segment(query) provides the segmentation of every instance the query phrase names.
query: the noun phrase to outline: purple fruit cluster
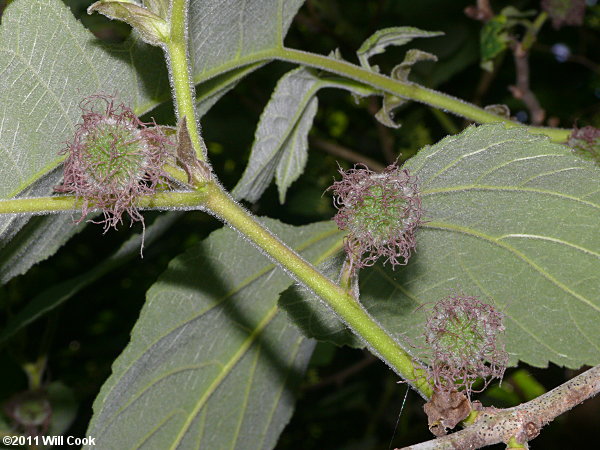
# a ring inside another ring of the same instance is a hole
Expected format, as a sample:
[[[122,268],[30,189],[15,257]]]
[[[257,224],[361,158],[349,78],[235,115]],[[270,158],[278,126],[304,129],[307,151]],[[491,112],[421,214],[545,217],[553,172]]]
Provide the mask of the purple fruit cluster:
[[[393,266],[406,264],[416,244],[415,231],[421,222],[422,214],[421,200],[416,177],[409,174],[408,170],[399,168],[395,165],[390,165],[382,173],[376,173],[365,167],[356,166],[348,171],[339,170],[343,178],[328,188],[334,192],[334,204],[338,210],[334,220],[340,229],[349,231],[345,243],[345,249],[354,270],[373,265],[378,258],[382,257]]]
[[[103,219],[97,222],[104,225],[105,231],[122,223],[123,213],[127,212],[132,222],[144,221],[136,205],[136,199],[143,195],[152,195],[166,175],[162,168],[169,154],[169,147],[173,145],[161,130],[155,123],[142,123],[131,109],[123,104],[116,104],[112,97],[105,95],[95,95],[85,99],[80,105],[82,112],[82,122],[77,125],[74,137],[63,151],[67,156],[64,168],[64,182],[54,189],[58,192],[72,194],[82,201],[82,216],[79,221],[83,220],[91,209],[100,209],[103,213]]]
[[[502,378],[508,361],[508,355],[500,338],[504,335],[503,314],[490,305],[484,303],[474,297],[458,295],[448,297],[440,301],[434,306],[426,324],[425,340],[431,353],[431,364],[428,369],[436,391],[449,392],[464,388],[468,396],[473,390],[473,385],[476,380],[483,379],[485,384],[481,392],[493,378]]]

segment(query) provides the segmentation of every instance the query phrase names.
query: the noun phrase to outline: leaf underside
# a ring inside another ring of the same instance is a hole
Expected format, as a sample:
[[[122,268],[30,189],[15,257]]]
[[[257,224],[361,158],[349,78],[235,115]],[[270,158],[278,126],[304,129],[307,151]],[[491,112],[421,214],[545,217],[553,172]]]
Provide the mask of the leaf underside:
[[[59,166],[63,157],[59,153],[71,138],[81,115],[79,104],[87,96],[97,93],[113,94],[141,115],[169,98],[169,84],[161,50],[143,43],[135,32],[123,45],[106,45],[97,39],[74,18],[68,8],[60,0],[15,0],[5,10],[0,27],[0,164],[0,198],[49,195],[61,178],[50,173]],[[190,5],[190,43],[192,60],[198,62],[192,76],[197,84],[212,78],[206,87],[199,86],[199,111],[202,115],[243,77],[265,62],[256,63],[258,53],[282,46],[284,36],[302,0],[270,0],[256,1],[244,8],[223,5],[219,0],[205,1],[191,0]],[[9,254],[28,254],[19,265],[3,271],[2,282],[27,270],[30,266],[54,253],[74,232],[70,214],[34,221],[20,238],[20,248],[14,245]],[[0,249],[8,243],[26,223],[28,219],[12,215],[2,215],[0,219]],[[215,52],[215,42],[219,43],[219,52]],[[264,17],[256,14],[269,11]]]
[[[318,107],[317,92],[324,88],[336,88],[346,90],[356,95],[365,96],[371,93],[370,89],[355,82],[337,77],[318,76],[313,70],[301,67],[285,74],[279,81],[267,105],[261,115],[255,134],[255,138],[247,166],[232,194],[237,198],[254,202],[258,200],[270,184],[274,176],[278,187],[280,203],[284,203],[287,190],[294,181],[303,173],[308,156],[308,136]]]
[[[579,159],[564,146],[552,143],[546,137],[531,135],[521,129],[506,130],[502,125],[485,125],[471,128],[421,151],[404,165],[420,179],[426,222],[417,233],[417,249],[408,265],[395,270],[379,264],[360,273],[361,300],[370,313],[388,330],[403,339],[418,352],[424,345],[421,338],[426,315],[436,301],[454,293],[478,296],[483,300],[494,305],[506,314],[506,344],[513,365],[519,360],[544,368],[549,362],[573,368],[600,363],[600,235],[596,232],[600,217],[600,171],[592,163]],[[344,327],[334,328],[329,321],[326,335],[310,335],[331,341]],[[316,322],[318,318],[299,318]]]
[[[72,136],[81,116],[79,105],[84,97],[97,93],[115,94],[119,100],[135,107],[137,112],[143,112],[169,86],[164,65],[149,64],[161,57],[160,51],[133,39],[120,46],[107,46],[101,43],[74,18],[68,8],[58,0],[23,1],[15,0],[4,11],[0,28],[0,180],[0,198],[42,196],[49,195],[60,180],[61,174],[57,168],[63,157],[59,153]],[[19,245],[3,251],[2,282],[25,271],[33,264],[53,254],[75,231],[71,214],[62,215],[35,220],[19,237]],[[24,217],[3,214],[0,218],[0,248],[5,245],[28,220]],[[15,263],[7,255],[27,255]]]
[[[94,405],[94,415],[88,431],[102,448],[262,448],[272,448],[292,412],[294,401],[294,388],[301,377],[312,352],[313,342],[306,339],[277,307],[278,294],[293,281],[232,230],[222,229],[171,262],[167,270],[148,292],[147,301],[132,334],[131,342],[113,366],[113,373],[102,389]],[[311,261],[318,262],[341,247],[340,234],[331,222],[298,227],[285,225],[273,220],[264,220],[268,227]]]

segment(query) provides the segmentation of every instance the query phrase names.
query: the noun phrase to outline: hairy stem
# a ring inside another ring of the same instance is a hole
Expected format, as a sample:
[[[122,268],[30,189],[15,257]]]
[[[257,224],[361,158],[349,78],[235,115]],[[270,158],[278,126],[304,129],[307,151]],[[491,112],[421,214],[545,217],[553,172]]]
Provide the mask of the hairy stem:
[[[39,213],[42,214],[55,213],[65,211],[70,211],[81,210],[82,206],[82,201],[77,199],[73,196],[51,196],[53,197],[23,198],[4,200],[0,200],[0,214],[18,214],[22,213],[33,214]],[[162,192],[149,196],[142,196],[136,201],[136,206],[142,209],[197,209],[201,207],[206,195],[204,189],[200,189],[192,192]],[[94,211],[94,205],[90,204],[88,207],[89,211]]]
[[[199,125],[196,117],[194,101],[194,93],[190,67],[188,63],[189,57],[187,50],[187,22],[188,0],[173,0],[170,19],[171,33],[164,49],[166,53],[169,71],[169,75],[174,93],[175,108],[178,119],[186,117],[188,130],[197,158],[201,161],[206,161],[206,152],[200,134]]]
[[[412,358],[395,339],[386,332],[349,293],[322,274],[309,263],[270,232],[245,210],[241,207],[216,183],[207,184],[208,195],[204,206],[210,211],[246,237],[297,280],[309,288],[329,305],[332,310],[364,341],[371,350],[383,360],[399,375],[413,386],[424,398],[429,398],[433,391],[425,377],[423,371],[417,368]]]
[[[323,275],[310,264],[271,233],[239,205],[216,183],[205,178],[198,189],[208,195],[203,200],[203,207],[244,235],[259,248],[295,278],[323,299],[366,344],[401,376],[408,381],[426,398],[431,397],[432,389],[425,376],[424,371],[417,368],[411,357],[362,307],[355,299],[336,284]],[[199,159],[206,160],[196,121],[190,79],[190,63],[187,57],[187,38],[185,30],[188,0],[173,0],[171,18],[171,35],[166,48],[176,109],[180,118],[186,117],[193,147]]]
[[[312,53],[286,48],[274,50],[274,58],[305,65],[341,75],[355,80],[365,84],[400,97],[420,102],[455,114],[480,123],[488,123],[503,122],[507,128],[518,127],[525,127],[530,133],[547,135],[552,140],[558,142],[565,142],[572,130],[541,127],[526,127],[522,124],[502,117],[459,99],[424,87],[410,82],[402,82],[347,62]]]

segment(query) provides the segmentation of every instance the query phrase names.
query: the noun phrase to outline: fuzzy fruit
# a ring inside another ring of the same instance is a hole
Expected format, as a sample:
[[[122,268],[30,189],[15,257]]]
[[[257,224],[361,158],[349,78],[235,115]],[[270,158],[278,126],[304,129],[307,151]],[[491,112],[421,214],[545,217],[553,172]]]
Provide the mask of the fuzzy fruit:
[[[64,182],[54,190],[61,192],[72,194],[83,201],[81,222],[92,208],[102,210],[105,216],[99,223],[104,224],[105,230],[122,222],[122,213],[127,212],[132,222],[144,221],[135,204],[137,198],[143,195],[152,195],[161,181],[166,175],[162,168],[169,154],[172,144],[158,127],[141,122],[130,108],[122,104],[115,104],[111,96],[95,95],[84,100],[81,105],[83,122],[78,124],[74,137],[63,152],[68,155],[64,167]]]
[[[382,257],[393,266],[406,264],[416,244],[415,232],[421,221],[422,213],[421,202],[416,177],[410,175],[406,169],[401,169],[394,165],[390,165],[381,173],[376,173],[366,168],[355,167],[347,171],[339,170],[343,177],[329,188],[334,192],[334,205],[339,209],[334,219],[340,229],[348,231],[345,248],[354,269],[373,265],[378,258]]]

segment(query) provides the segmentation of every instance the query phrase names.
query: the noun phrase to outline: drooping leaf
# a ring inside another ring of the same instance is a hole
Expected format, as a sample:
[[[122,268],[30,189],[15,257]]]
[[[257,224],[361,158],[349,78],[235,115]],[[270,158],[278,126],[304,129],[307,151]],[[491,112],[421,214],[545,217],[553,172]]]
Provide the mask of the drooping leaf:
[[[94,405],[94,415],[88,431],[102,448],[133,448],[143,446],[147,448],[273,448],[280,432],[289,419],[294,403],[294,387],[305,368],[313,347],[277,308],[278,293],[291,284],[292,280],[231,229],[221,229],[171,262],[167,270],[148,292],[147,302],[133,331],[131,342],[113,366],[113,373],[102,389]],[[272,220],[264,220],[270,229],[311,261],[318,262],[340,245],[339,234],[331,222],[298,227],[288,226]]]
[[[507,129],[497,124],[470,128],[459,135],[446,138],[435,145],[422,150],[405,165],[419,177],[427,221],[417,233],[417,249],[407,266],[395,270],[377,265],[360,273],[361,300],[370,313],[391,332],[402,336],[418,350],[422,344],[424,318],[435,302],[455,292],[476,296],[505,312],[507,350],[513,364],[518,360],[537,366],[545,366],[550,362],[571,367],[600,363],[600,235],[596,232],[600,217],[600,171],[592,162],[579,159],[565,147],[519,129]],[[330,340],[331,336],[313,336]]]
[[[436,37],[445,34],[441,32],[433,32],[421,30],[413,27],[392,27],[379,30],[367,39],[361,46],[357,52],[358,59],[363,67],[370,68],[369,59],[374,55],[383,53],[387,47],[391,45],[398,46],[404,45],[416,38]]]
[[[398,46],[404,45],[416,38],[434,37],[443,35],[443,32],[431,32],[412,27],[393,27],[380,30],[375,33],[363,43],[357,52],[360,63],[363,67],[371,69],[375,71],[379,71],[377,66],[370,67],[369,58],[374,55],[379,54],[384,52],[387,46],[393,45]],[[402,62],[394,67],[391,74],[392,78],[406,82],[413,65],[420,61],[437,61],[437,57],[430,53],[416,49],[409,49]],[[384,125],[393,128],[399,128],[401,125],[394,120],[394,111],[400,106],[407,102],[406,100],[388,93],[383,93],[383,101],[382,108],[377,112],[375,116],[378,121]]]
[[[368,95],[371,90],[350,80],[346,80],[336,77],[320,77],[310,70],[303,67],[289,72],[280,79],[269,102],[262,113],[256,132],[248,164],[241,179],[233,192],[236,197],[254,202],[259,198],[270,183],[275,173],[279,191],[280,203],[284,202],[287,189],[303,172],[307,158],[308,136],[317,108],[317,100],[315,96],[320,88],[331,87],[346,89],[357,95]]]
[[[391,76],[394,79],[407,82],[413,65],[421,61],[437,61],[437,57],[433,54],[416,49],[408,50],[402,63],[398,64],[392,69]],[[400,128],[400,123],[395,122],[393,117],[395,109],[404,104],[406,100],[388,93],[384,93],[382,107],[375,115],[378,121],[387,126],[393,128]]]
[[[122,245],[114,254],[103,260],[89,270],[78,276],[61,282],[45,289],[36,296],[21,310],[12,316],[5,324],[0,334],[0,344],[26,326],[62,304],[80,291],[106,274],[122,266],[134,258],[139,257],[141,246],[147,247],[166,232],[173,223],[180,217],[181,213],[177,212],[169,212],[159,217],[145,230],[144,234],[136,234],[126,241]]]
[[[15,276],[23,274],[34,264],[49,257],[57,251],[66,241],[83,228],[85,224],[74,226],[72,214],[58,214],[31,218],[27,216],[14,214],[0,216],[0,284],[6,283]],[[17,196],[25,198],[45,195],[58,183],[61,176],[61,171],[57,168],[22,192]]]

